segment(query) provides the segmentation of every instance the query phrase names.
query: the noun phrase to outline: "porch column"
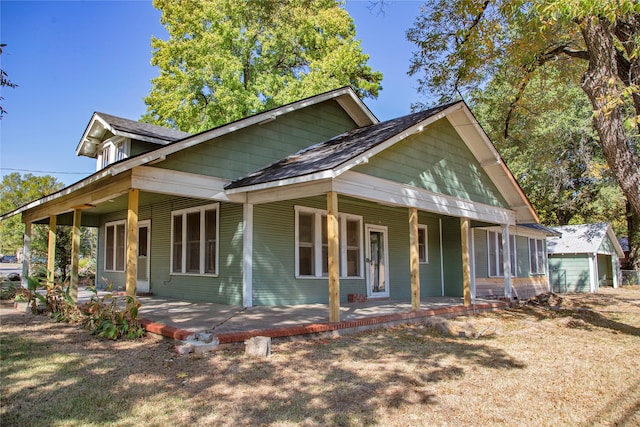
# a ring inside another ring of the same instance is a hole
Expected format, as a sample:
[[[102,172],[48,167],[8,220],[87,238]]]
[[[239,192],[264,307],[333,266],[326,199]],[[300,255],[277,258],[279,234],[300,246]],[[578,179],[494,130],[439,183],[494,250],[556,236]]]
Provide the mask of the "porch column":
[[[338,197],[336,192],[331,191],[327,193],[327,228],[328,250],[329,310],[329,322],[340,322],[340,294],[339,271],[339,237],[338,214]]]
[[[593,293],[597,292],[598,271],[597,266],[597,253],[592,253],[594,254],[589,254],[589,274],[590,292]]]
[[[612,279],[613,288],[618,288],[619,284],[620,265],[619,260],[616,253],[614,251],[614,253],[611,257]]]
[[[128,195],[127,227],[126,252],[126,268],[125,285],[126,295],[130,297],[135,301],[136,293],[138,241],[138,215],[139,193],[139,189],[130,189]]]
[[[410,261],[411,294],[412,306],[412,310],[416,311],[420,310],[420,286],[419,263],[419,244],[418,221],[418,213],[417,208],[413,207],[409,209]]]
[[[47,286],[52,287],[55,281],[55,265],[56,243],[57,233],[56,235],[57,223],[57,216],[52,214],[49,218],[48,245],[47,257]]]
[[[253,204],[245,203],[243,206],[243,307],[252,307],[252,273],[253,265],[252,261],[253,253]]]
[[[503,258],[504,282],[504,291],[505,297],[511,300],[513,293],[512,288],[511,265],[511,259],[509,227],[508,225],[502,225],[502,236]]]
[[[79,270],[80,235],[81,217],[82,212],[80,208],[75,208],[73,212],[72,238],[71,257],[71,266],[70,279],[69,294],[74,302],[77,302],[78,294]]]
[[[470,225],[470,220],[467,218],[460,218],[461,230],[462,261],[463,279],[463,284],[464,306],[471,306],[471,278],[470,255],[469,235]]]
[[[28,279],[30,271],[31,249],[31,238],[32,222],[25,222],[25,230],[23,238],[23,258],[21,280],[21,286],[26,289],[28,286]]]

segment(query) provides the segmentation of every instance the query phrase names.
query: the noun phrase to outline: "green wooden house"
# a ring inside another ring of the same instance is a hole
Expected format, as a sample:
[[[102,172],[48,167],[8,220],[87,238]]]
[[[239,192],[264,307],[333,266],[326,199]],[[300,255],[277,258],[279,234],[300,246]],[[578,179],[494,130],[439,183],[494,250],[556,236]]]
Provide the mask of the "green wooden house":
[[[607,286],[618,287],[620,275],[620,259],[624,257],[624,253],[612,228],[609,223],[597,223],[593,224],[571,225],[552,228],[561,235],[548,238],[548,248],[551,286],[555,292],[597,292],[601,286]]]
[[[337,308],[354,294],[374,298],[411,299],[416,308],[421,298],[436,296],[463,296],[468,304],[476,295],[476,274],[499,282],[502,296],[512,297],[513,278],[536,282],[546,276],[546,249],[541,245],[549,231],[539,226],[536,212],[464,102],[455,102],[381,123],[350,88],[341,88],[252,116],[194,135],[98,113],[93,114],[75,153],[97,159],[97,172],[57,193],[31,203],[0,218],[21,213],[29,236],[32,223],[98,226],[98,286],[104,278],[129,293],[148,292],[159,296],[244,306],[328,303],[334,320]],[[533,258],[536,268],[533,272],[520,267]],[[513,264],[521,275],[511,274]],[[508,249],[516,242],[518,250]]]

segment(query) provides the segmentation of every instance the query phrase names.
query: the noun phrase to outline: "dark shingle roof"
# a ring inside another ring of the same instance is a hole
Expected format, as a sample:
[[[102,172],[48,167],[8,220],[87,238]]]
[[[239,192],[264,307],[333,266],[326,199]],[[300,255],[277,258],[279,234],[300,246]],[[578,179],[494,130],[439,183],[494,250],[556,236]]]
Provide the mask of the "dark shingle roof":
[[[518,226],[524,227],[543,232],[547,234],[549,236],[560,236],[562,233],[553,229],[549,227],[546,227],[540,224],[532,223],[526,223],[522,224],[518,224]]]
[[[104,120],[117,131],[136,135],[161,141],[155,141],[158,143],[167,142],[165,143],[181,140],[191,135],[189,133],[161,126],[154,125],[131,120],[115,116],[100,112],[96,112],[97,115]]]
[[[227,189],[237,188],[304,176],[333,169],[353,159],[402,132],[426,119],[443,111],[455,103],[451,103],[394,119],[349,131],[323,142],[313,145],[272,164],[233,181],[226,186]]]

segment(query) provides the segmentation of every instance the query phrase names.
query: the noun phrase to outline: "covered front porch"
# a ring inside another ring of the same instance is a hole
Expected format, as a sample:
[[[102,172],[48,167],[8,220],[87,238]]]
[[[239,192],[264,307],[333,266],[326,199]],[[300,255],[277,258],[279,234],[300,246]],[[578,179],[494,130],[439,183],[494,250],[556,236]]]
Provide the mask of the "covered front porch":
[[[214,334],[221,344],[239,342],[255,336],[267,336],[273,338],[349,333],[370,329],[404,324],[425,322],[434,316],[445,317],[459,316],[500,309],[508,306],[509,302],[490,300],[477,300],[471,305],[464,305],[464,298],[444,297],[434,297],[421,301],[419,309],[414,311],[410,300],[372,300],[360,303],[346,303],[339,306],[341,322],[330,322],[328,304],[313,304],[278,306],[264,306],[244,307],[149,296],[150,297],[137,297],[141,304],[140,311],[141,322],[147,331],[174,339],[183,340],[198,333]]]

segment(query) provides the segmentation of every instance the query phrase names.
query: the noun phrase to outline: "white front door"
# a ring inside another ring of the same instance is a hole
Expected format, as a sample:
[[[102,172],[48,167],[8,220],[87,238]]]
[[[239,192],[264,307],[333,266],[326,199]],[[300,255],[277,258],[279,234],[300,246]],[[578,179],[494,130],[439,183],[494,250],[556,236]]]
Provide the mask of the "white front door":
[[[149,292],[150,288],[149,286],[150,260],[150,225],[151,227],[150,221],[140,221],[138,224],[138,244],[137,267],[137,281],[136,288],[137,292]]]
[[[388,251],[387,234],[387,227],[367,224],[365,228],[367,244],[366,247],[366,265],[367,287],[367,297],[389,297],[389,291]]]

